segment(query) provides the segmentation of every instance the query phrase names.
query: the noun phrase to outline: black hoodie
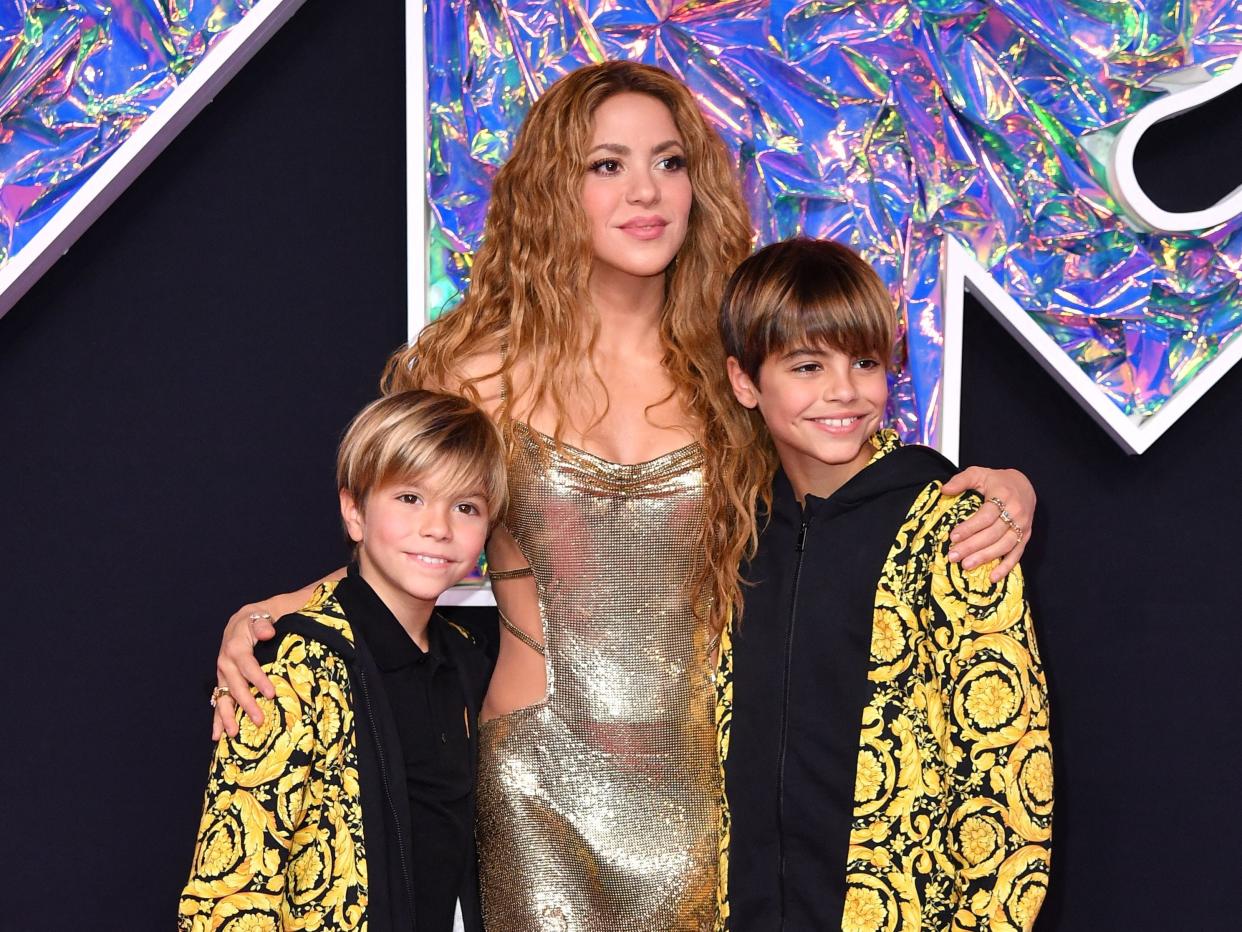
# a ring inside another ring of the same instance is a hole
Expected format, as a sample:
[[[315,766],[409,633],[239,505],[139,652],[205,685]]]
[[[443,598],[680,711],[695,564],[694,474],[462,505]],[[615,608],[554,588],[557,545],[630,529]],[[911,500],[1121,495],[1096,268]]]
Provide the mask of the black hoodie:
[[[839,929],[842,915],[862,715],[872,688],[867,678],[877,584],[897,533],[917,497],[931,483],[949,478],[955,467],[927,446],[901,446],[873,461],[827,500],[808,496],[801,507],[783,470],[776,477],[770,521],[760,516],[762,530],[758,551],[742,575],[754,585],[745,589],[745,613],[732,637],[733,711],[725,776],[732,825],[728,877],[729,927],[736,932]]]

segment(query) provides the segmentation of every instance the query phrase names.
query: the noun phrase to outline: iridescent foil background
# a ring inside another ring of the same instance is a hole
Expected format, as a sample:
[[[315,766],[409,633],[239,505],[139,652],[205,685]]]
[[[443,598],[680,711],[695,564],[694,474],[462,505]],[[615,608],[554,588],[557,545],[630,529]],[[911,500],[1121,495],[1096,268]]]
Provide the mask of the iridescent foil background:
[[[219,38],[240,21],[255,0],[178,0],[115,2],[48,0],[0,0],[0,267],[7,263],[179,84]]]
[[[533,99],[556,78],[578,66],[608,58],[638,60],[664,68],[684,80],[735,154],[760,244],[799,234],[847,241],[876,266],[900,308],[903,366],[893,385],[893,420],[907,439],[934,440],[938,426],[943,332],[939,272],[944,237],[957,237],[1126,414],[1151,415],[1200,370],[1242,325],[1242,218],[1194,235],[1141,233],[1126,223],[1108,190],[1105,170],[1088,151],[1158,93],[1152,79],[1195,64],[1219,72],[1242,50],[1242,5],[1235,0],[1168,2],[923,0],[919,2],[746,0],[688,3],[629,0],[427,0],[425,24],[429,107],[430,302],[436,311],[452,305],[468,283],[472,251],[479,241],[490,183]]]
[[[1242,218],[1193,235],[1139,233],[1123,221],[1092,150],[1157,92],[1150,82],[1187,65],[1219,70],[1242,50],[1242,3],[1232,0],[1185,2],[863,2],[740,0],[710,3],[429,0],[426,5],[430,163],[427,182],[432,222],[430,302],[437,309],[452,305],[468,282],[471,255],[480,235],[490,182],[533,98],[554,79],[577,66],[606,58],[631,58],[658,65],[683,78],[735,153],[760,244],[799,233],[848,241],[873,262],[892,290],[901,312],[903,367],[893,386],[893,418],[907,438],[934,439],[938,419],[943,328],[938,273],[944,236],[959,239],[1125,413],[1150,415],[1197,374],[1242,323]],[[243,17],[255,0],[173,0],[128,2],[0,0],[0,267],[21,248],[195,66],[215,41]]]

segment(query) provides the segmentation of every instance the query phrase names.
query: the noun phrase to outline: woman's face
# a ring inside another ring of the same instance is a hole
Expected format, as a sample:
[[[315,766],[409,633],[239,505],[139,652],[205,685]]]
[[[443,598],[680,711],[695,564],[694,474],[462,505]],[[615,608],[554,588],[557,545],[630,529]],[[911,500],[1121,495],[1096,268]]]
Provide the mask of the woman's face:
[[[661,275],[675,257],[685,238],[692,197],[683,142],[670,110],[659,100],[644,94],[625,92],[610,97],[595,110],[581,198],[591,230],[595,267],[636,277]]]

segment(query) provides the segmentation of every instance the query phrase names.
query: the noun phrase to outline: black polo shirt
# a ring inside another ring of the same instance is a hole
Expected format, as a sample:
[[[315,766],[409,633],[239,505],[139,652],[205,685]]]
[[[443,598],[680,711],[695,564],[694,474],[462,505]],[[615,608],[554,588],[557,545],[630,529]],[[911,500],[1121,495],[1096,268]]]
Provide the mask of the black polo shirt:
[[[458,666],[478,667],[480,648],[451,627],[440,615],[433,613],[427,629],[428,647],[426,653],[414,642],[380,598],[361,577],[356,566],[350,567],[348,576],[339,583],[336,594],[355,633],[362,638],[380,670],[384,695],[397,726],[411,818],[411,875],[419,932],[449,932],[459,894],[469,903],[468,883],[474,883],[472,724],[463,684],[479,678],[472,671],[464,678]]]

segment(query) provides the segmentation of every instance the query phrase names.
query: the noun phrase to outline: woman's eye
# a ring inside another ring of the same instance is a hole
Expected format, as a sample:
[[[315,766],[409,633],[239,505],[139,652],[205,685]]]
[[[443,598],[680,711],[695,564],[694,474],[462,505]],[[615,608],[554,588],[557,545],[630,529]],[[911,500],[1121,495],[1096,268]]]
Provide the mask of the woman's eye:
[[[618,173],[621,168],[621,163],[616,159],[601,159],[591,164],[590,171],[598,174],[609,175]]]
[[[656,165],[661,169],[667,171],[680,171],[686,167],[686,161],[683,155],[672,155],[661,159]]]

